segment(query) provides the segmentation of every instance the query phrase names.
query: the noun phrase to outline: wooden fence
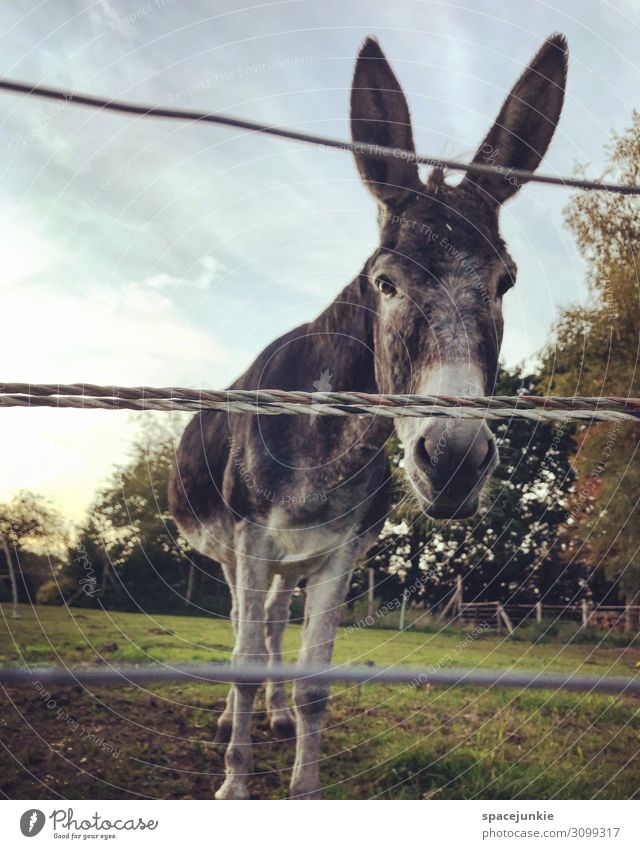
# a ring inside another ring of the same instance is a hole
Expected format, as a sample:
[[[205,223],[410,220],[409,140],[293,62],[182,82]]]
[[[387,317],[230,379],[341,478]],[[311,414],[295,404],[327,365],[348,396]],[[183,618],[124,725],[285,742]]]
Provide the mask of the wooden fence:
[[[516,626],[529,622],[556,621],[572,621],[578,623],[583,627],[590,627],[598,630],[629,633],[640,632],[640,605],[602,605],[594,606],[584,600],[579,603],[571,605],[546,604],[539,602],[532,604],[503,604],[499,602],[456,602],[443,611],[449,614],[448,618],[470,627],[478,626],[483,623],[495,628],[498,633],[512,633]]]
[[[579,623],[581,627],[587,627],[599,630],[629,633],[640,633],[640,605],[594,605],[584,599],[578,603],[567,605],[548,604],[541,601],[528,604],[508,603],[504,604],[498,601],[474,602],[465,602],[463,598],[463,584],[461,575],[456,577],[456,591],[440,613],[439,619],[449,619],[470,627],[477,627],[483,624],[495,628],[499,634],[506,632],[512,634],[515,627],[527,622],[558,621],[573,621]]]

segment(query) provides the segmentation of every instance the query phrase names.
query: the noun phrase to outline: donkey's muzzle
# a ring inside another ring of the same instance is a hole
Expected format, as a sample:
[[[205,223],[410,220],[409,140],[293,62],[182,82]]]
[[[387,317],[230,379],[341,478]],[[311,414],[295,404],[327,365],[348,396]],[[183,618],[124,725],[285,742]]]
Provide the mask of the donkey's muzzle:
[[[425,479],[431,491],[426,512],[435,518],[465,518],[474,514],[477,510],[480,491],[484,482],[498,464],[498,453],[495,439],[485,423],[461,418],[432,420],[414,442],[412,458],[421,476]]]

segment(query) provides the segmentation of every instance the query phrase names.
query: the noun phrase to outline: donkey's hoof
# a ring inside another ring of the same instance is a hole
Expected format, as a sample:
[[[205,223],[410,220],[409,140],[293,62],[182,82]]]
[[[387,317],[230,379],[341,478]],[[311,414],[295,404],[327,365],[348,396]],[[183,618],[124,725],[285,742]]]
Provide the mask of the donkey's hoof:
[[[227,744],[230,742],[232,731],[232,723],[223,722],[218,724],[215,735],[214,740],[216,743]]]
[[[236,778],[228,778],[215,794],[215,799],[220,800],[249,800],[250,796],[245,783],[241,780]]]
[[[279,717],[271,721],[270,728],[274,739],[281,741],[294,741],[296,738],[296,726],[294,718],[291,716],[285,716],[283,717]]]

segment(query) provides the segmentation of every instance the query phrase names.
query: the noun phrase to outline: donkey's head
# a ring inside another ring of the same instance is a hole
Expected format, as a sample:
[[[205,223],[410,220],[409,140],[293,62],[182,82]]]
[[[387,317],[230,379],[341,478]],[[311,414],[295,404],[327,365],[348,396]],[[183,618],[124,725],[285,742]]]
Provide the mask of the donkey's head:
[[[379,204],[380,245],[367,262],[362,273],[374,291],[374,349],[378,389],[383,392],[465,396],[490,394],[493,390],[503,332],[502,298],[514,283],[516,268],[499,234],[498,217],[501,204],[518,191],[522,182],[509,173],[514,169],[536,170],[554,133],[563,103],[567,58],[565,38],[557,34],[546,42],[510,92],[495,121],[472,161],[493,167],[491,173],[469,174],[456,186],[447,186],[438,170],[423,184],[415,163],[400,157],[376,158],[355,150],[359,173]],[[395,423],[405,449],[405,471],[429,514],[436,518],[467,517],[476,512],[482,487],[498,463],[496,442],[485,422],[461,418],[431,419],[399,418]],[[358,57],[351,94],[351,122],[353,141],[414,151],[410,115],[403,91],[376,41],[367,39]]]

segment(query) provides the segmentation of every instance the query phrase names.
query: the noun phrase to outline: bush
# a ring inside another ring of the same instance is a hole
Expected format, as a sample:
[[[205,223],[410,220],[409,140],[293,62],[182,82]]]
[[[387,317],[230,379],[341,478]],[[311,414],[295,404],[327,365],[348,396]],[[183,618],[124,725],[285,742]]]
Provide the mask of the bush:
[[[37,590],[36,599],[37,603],[45,605],[61,605],[65,603],[65,599],[69,598],[77,589],[77,585],[75,581],[68,576],[62,576],[58,579],[49,579],[43,582]]]

